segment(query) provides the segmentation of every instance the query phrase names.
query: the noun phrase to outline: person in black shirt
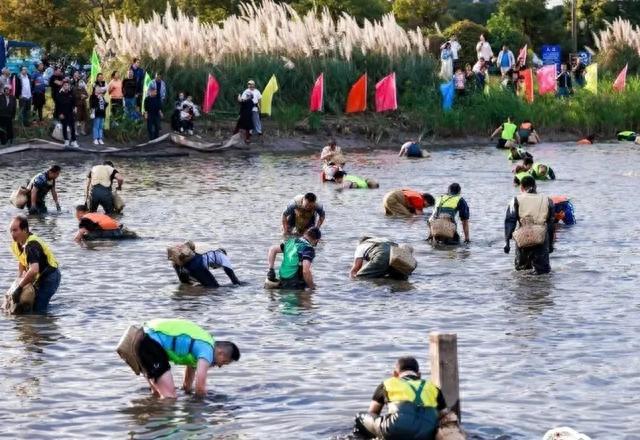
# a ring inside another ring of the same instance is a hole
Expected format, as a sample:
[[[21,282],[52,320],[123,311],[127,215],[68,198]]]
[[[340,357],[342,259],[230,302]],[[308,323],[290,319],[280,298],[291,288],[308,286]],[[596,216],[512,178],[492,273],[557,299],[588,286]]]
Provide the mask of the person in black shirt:
[[[144,101],[144,115],[147,122],[147,128],[150,141],[159,137],[162,114],[161,107],[161,101],[154,83],[151,83],[148,92],[148,94]]]
[[[132,69],[128,69],[127,76],[123,81],[123,93],[125,105],[125,112],[128,117],[132,118],[136,108],[137,88],[137,81],[135,77]]]
[[[580,58],[574,56],[571,70],[572,70],[574,80],[577,85],[581,87],[585,86],[585,67]]]
[[[55,104],[58,94],[62,87],[64,78],[62,71],[59,67],[56,67],[53,74],[49,80],[49,86],[51,90],[51,94],[52,100]],[[54,114],[56,118],[59,114],[57,108],[54,108]]]
[[[57,116],[61,123],[64,142],[65,147],[70,145],[73,147],[78,148],[78,144],[76,138],[75,115],[76,113],[75,98],[68,80],[64,78],[62,88],[56,98],[55,107],[57,111]],[[71,136],[71,145],[69,142],[68,131],[69,129]]]
[[[402,357],[397,360],[394,371],[393,376],[380,384],[376,389],[372,397],[368,412],[357,414],[355,424],[358,433],[373,437],[387,439],[416,439],[433,440],[438,427],[439,418],[446,413],[447,406],[441,391],[429,381],[421,379],[418,362],[414,357]],[[389,407],[386,415],[380,415],[385,404]]]
[[[570,96],[573,92],[572,85],[571,76],[567,70],[567,65],[562,63],[561,68],[561,72],[557,76],[557,85],[558,87],[557,96],[562,97],[566,97]]]

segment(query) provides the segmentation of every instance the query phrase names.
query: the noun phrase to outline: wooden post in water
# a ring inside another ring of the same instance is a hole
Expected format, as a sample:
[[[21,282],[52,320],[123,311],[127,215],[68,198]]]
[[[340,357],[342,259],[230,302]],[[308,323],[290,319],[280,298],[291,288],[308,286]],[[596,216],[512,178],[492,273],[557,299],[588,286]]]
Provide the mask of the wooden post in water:
[[[442,392],[447,405],[457,417],[457,421],[450,413],[450,417],[444,417],[441,423],[435,440],[456,440],[465,439],[466,437],[460,426],[460,412],[459,379],[457,352],[457,335],[454,333],[447,333],[431,332],[429,335],[429,341],[431,380]]]

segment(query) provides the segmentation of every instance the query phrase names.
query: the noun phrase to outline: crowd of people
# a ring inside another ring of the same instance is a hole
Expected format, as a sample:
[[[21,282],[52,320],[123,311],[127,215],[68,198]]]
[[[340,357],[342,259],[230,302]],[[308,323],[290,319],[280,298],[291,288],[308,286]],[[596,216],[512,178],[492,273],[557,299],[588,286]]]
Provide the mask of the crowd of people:
[[[532,153],[525,148],[540,141],[531,121],[524,121],[518,126],[508,118],[493,134],[501,136],[497,147],[507,150],[509,162],[520,161],[514,169],[514,182],[521,190],[508,204],[504,222],[505,253],[511,252],[511,240],[515,241],[515,268],[541,274],[550,272],[549,254],[553,252],[556,226],[559,221],[569,224],[575,223],[572,203],[566,196],[546,196],[537,192],[537,183],[556,178],[550,165],[534,161]],[[150,319],[141,325],[128,327],[118,345],[118,352],[137,374],[144,374],[153,393],[164,398],[177,398],[170,363],[185,366],[183,389],[201,396],[206,393],[207,370],[214,366],[222,367],[240,359],[240,349],[231,341],[216,341],[212,334],[191,320],[173,319]],[[432,439],[443,416],[449,414],[445,400],[437,387],[421,377],[418,363],[413,357],[398,358],[392,378],[386,380],[375,390],[368,411],[357,415],[355,429],[366,437]],[[327,214],[315,193],[296,195],[283,210],[281,218],[283,241],[268,249],[265,288],[315,289],[313,264]],[[388,191],[382,199],[383,214],[395,217],[412,217],[424,215],[430,207],[426,237],[436,247],[470,244],[470,207],[462,195],[462,187],[454,181],[438,198],[422,190],[401,188]],[[26,304],[19,310],[43,313],[60,285],[62,276],[53,249],[30,229],[28,216],[16,215],[11,222],[12,251],[18,264],[16,280],[6,299],[18,305],[31,285],[36,292],[33,304]],[[86,175],[85,202],[75,208],[78,225],[75,241],[134,238],[113,215],[122,213],[124,205],[117,195],[124,182],[124,176],[109,160],[92,167]],[[394,242],[392,238],[364,236],[357,243],[349,273],[353,279],[389,278],[407,280],[418,266],[411,246]],[[222,268],[232,284],[245,284],[239,280],[230,257],[224,249],[201,250],[192,241],[167,247],[167,255],[179,281],[186,284],[197,283],[205,287],[216,288],[220,286],[211,269]],[[342,190],[379,188],[377,181],[347,172],[348,161],[341,147],[332,139],[320,152],[321,180]],[[14,205],[28,209],[31,216],[47,214],[46,198],[50,193],[59,212],[60,206],[56,185],[62,171],[60,166],[54,165],[32,178],[22,190],[23,201],[20,205],[12,198]],[[418,159],[429,155],[417,140],[412,140],[402,145],[399,156]],[[178,97],[175,109],[181,113],[193,110],[190,97],[183,94]],[[110,87],[99,74],[94,87],[95,100]],[[58,97],[70,95],[70,81],[61,78],[57,103],[67,103]],[[240,102],[248,102],[247,109],[257,106],[253,84],[249,83],[251,95],[239,96]],[[123,92],[123,100],[118,104],[123,114],[132,110],[130,93]],[[148,97],[162,96],[163,86],[160,82],[146,99],[144,106],[149,110]],[[67,116],[69,103],[58,107],[61,116]],[[181,124],[183,115],[177,115],[178,128],[190,129]],[[99,102],[89,107],[96,109],[104,105]],[[381,413],[385,405],[389,406],[387,415]],[[281,254],[281,262],[276,270],[276,263]],[[127,79],[134,79],[130,70]]]
[[[486,38],[481,34],[475,48],[477,61],[473,64],[460,65],[460,54],[464,49],[454,35],[442,45],[440,56],[441,65],[439,76],[445,81],[453,81],[457,96],[476,91],[483,91],[491,73],[499,74],[502,87],[518,95],[524,92],[522,71],[528,68],[525,59],[516,56],[505,43],[496,56]],[[564,63],[560,65],[560,70],[556,77],[558,97],[569,97],[573,92],[575,83],[581,87],[585,85],[585,71],[586,67],[579,56],[571,56],[570,65]],[[542,67],[542,61],[534,54],[531,61],[532,67]]]

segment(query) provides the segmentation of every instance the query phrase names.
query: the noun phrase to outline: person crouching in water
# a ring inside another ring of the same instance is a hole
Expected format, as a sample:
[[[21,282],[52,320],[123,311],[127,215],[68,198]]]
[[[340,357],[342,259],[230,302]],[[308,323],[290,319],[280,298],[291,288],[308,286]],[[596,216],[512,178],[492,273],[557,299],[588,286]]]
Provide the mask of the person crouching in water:
[[[391,266],[391,260],[392,248],[399,245],[389,240],[384,238],[362,237],[356,249],[350,275],[353,278],[383,278],[387,277],[400,280],[406,280],[415,267],[415,259],[407,270],[402,272]],[[411,250],[411,248],[405,247]]]
[[[154,319],[143,324],[142,329],[133,326],[126,331],[118,347],[118,352],[137,374],[143,372],[155,396],[176,399],[176,389],[169,362],[186,367],[182,389],[188,394],[193,391],[195,380],[195,395],[203,398],[206,394],[207,370],[212,366],[222,367],[240,359],[240,349],[231,341],[216,341],[212,335],[194,322],[182,319]],[[121,348],[132,327],[135,333],[128,344],[127,357],[121,355]],[[131,359],[136,364],[134,369]]]
[[[116,207],[114,201],[114,196],[112,190],[114,179],[117,184],[116,190],[120,191],[124,182],[124,178],[120,172],[114,168],[114,164],[110,161],[106,161],[101,165],[93,166],[87,176],[86,191],[87,203],[90,212],[96,212],[100,205],[106,214],[110,215],[117,211],[121,206]]]
[[[402,145],[398,156],[401,157],[405,156],[409,158],[422,158],[426,156],[422,149],[420,143],[411,140],[406,142]]]
[[[422,193],[409,189],[401,189],[388,192],[383,199],[383,208],[386,216],[395,216],[410,217],[416,215],[423,215],[425,208],[434,205],[435,199],[430,193]]]
[[[340,185],[345,189],[374,189],[379,188],[379,184],[375,180],[371,179],[367,179],[357,176],[349,174],[343,171],[337,171],[334,176],[334,182]]]
[[[296,195],[283,212],[282,217],[282,228],[283,234],[294,234],[301,235],[311,227],[320,228],[324,222],[325,218],[325,212],[323,206],[317,202],[317,196],[313,193],[308,193]]]
[[[521,194],[513,198],[507,209],[505,220],[505,241],[504,252],[508,254],[510,250],[510,241],[512,237],[516,243],[515,266],[516,270],[534,269],[535,274],[550,273],[549,254],[553,252],[555,210],[551,198],[536,193],[536,180],[531,176],[524,176],[520,182],[520,188]]]
[[[76,205],[76,217],[79,222],[79,229],[74,238],[75,242],[80,242],[84,240],[109,239],[117,239],[138,238],[137,234],[123,227],[119,222],[105,214],[95,212],[91,213],[86,205]]]
[[[469,223],[470,213],[468,205],[465,200],[460,194],[461,188],[458,183],[452,183],[448,189],[448,193],[439,197],[436,201],[434,210],[428,222],[430,230],[427,240],[434,240],[449,245],[454,245],[460,243],[460,237],[457,231],[457,226],[455,220],[456,213],[458,214],[462,224],[464,236],[464,243],[468,244],[470,242],[469,229]]]
[[[402,357],[397,360],[392,377],[381,383],[376,389],[372,397],[368,412],[358,414],[355,420],[356,432],[365,436],[386,439],[398,439],[433,440],[437,431],[439,418],[445,414],[447,409],[446,403],[442,393],[434,384],[421,378],[418,361],[412,357]],[[386,415],[381,415],[382,409],[386,404],[388,411]]]
[[[171,257],[171,248],[168,249],[169,257],[173,262],[173,267],[181,283],[188,284],[192,284],[192,280],[198,281],[203,287],[214,288],[218,288],[220,285],[209,269],[214,269],[222,267],[225,273],[234,285],[238,285],[242,284],[237,277],[233,269],[232,263],[225,250],[221,248],[220,249],[208,251],[202,254],[195,252],[195,246],[192,242],[188,242],[181,246],[187,246],[191,251],[189,256],[180,261]]]
[[[275,245],[270,248],[268,254],[268,263],[269,267],[267,277],[268,283],[274,283],[268,286],[273,288],[294,289],[314,289],[315,285],[312,273],[312,263],[315,257],[315,249],[322,235],[320,229],[316,227],[312,227],[306,231],[302,237],[290,237],[283,243],[279,245]],[[276,276],[274,267],[277,254],[283,253],[283,260],[279,270],[279,280]]]

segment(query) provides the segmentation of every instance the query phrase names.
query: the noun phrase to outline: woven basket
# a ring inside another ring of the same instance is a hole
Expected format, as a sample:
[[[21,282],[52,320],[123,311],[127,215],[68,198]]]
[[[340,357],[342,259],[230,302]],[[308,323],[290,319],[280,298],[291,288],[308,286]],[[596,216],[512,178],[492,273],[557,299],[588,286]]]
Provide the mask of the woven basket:
[[[138,347],[140,342],[144,336],[144,331],[139,326],[131,325],[126,330],[122,336],[116,348],[116,351],[121,358],[129,365],[136,375],[140,375],[142,368],[137,353]]]
[[[414,271],[417,266],[417,262],[413,255],[413,248],[408,245],[400,245],[398,246],[391,246],[390,253],[390,266],[397,271],[404,275],[410,275]]]
[[[113,194],[113,207],[116,213],[122,213],[123,209],[124,209],[125,205],[124,201],[120,194],[116,191],[114,191]]]
[[[35,302],[35,287],[30,283],[23,287],[18,304],[13,301],[12,294],[17,287],[19,280],[16,280],[5,294],[4,298],[3,309],[10,314],[18,314],[27,313],[31,311]]]
[[[546,225],[527,224],[520,227],[512,234],[518,248],[526,248],[541,245],[545,242],[547,231]]]
[[[187,242],[173,245],[167,248],[167,253],[168,259],[178,266],[183,266],[196,256],[195,249],[195,244],[191,241]]]
[[[437,239],[451,239],[455,237],[456,231],[456,225],[453,221],[449,215],[443,215],[434,219],[430,219],[429,224],[430,228],[431,236]]]
[[[11,204],[19,209],[23,209],[28,201],[28,196],[29,190],[22,186],[12,192],[9,198]]]

